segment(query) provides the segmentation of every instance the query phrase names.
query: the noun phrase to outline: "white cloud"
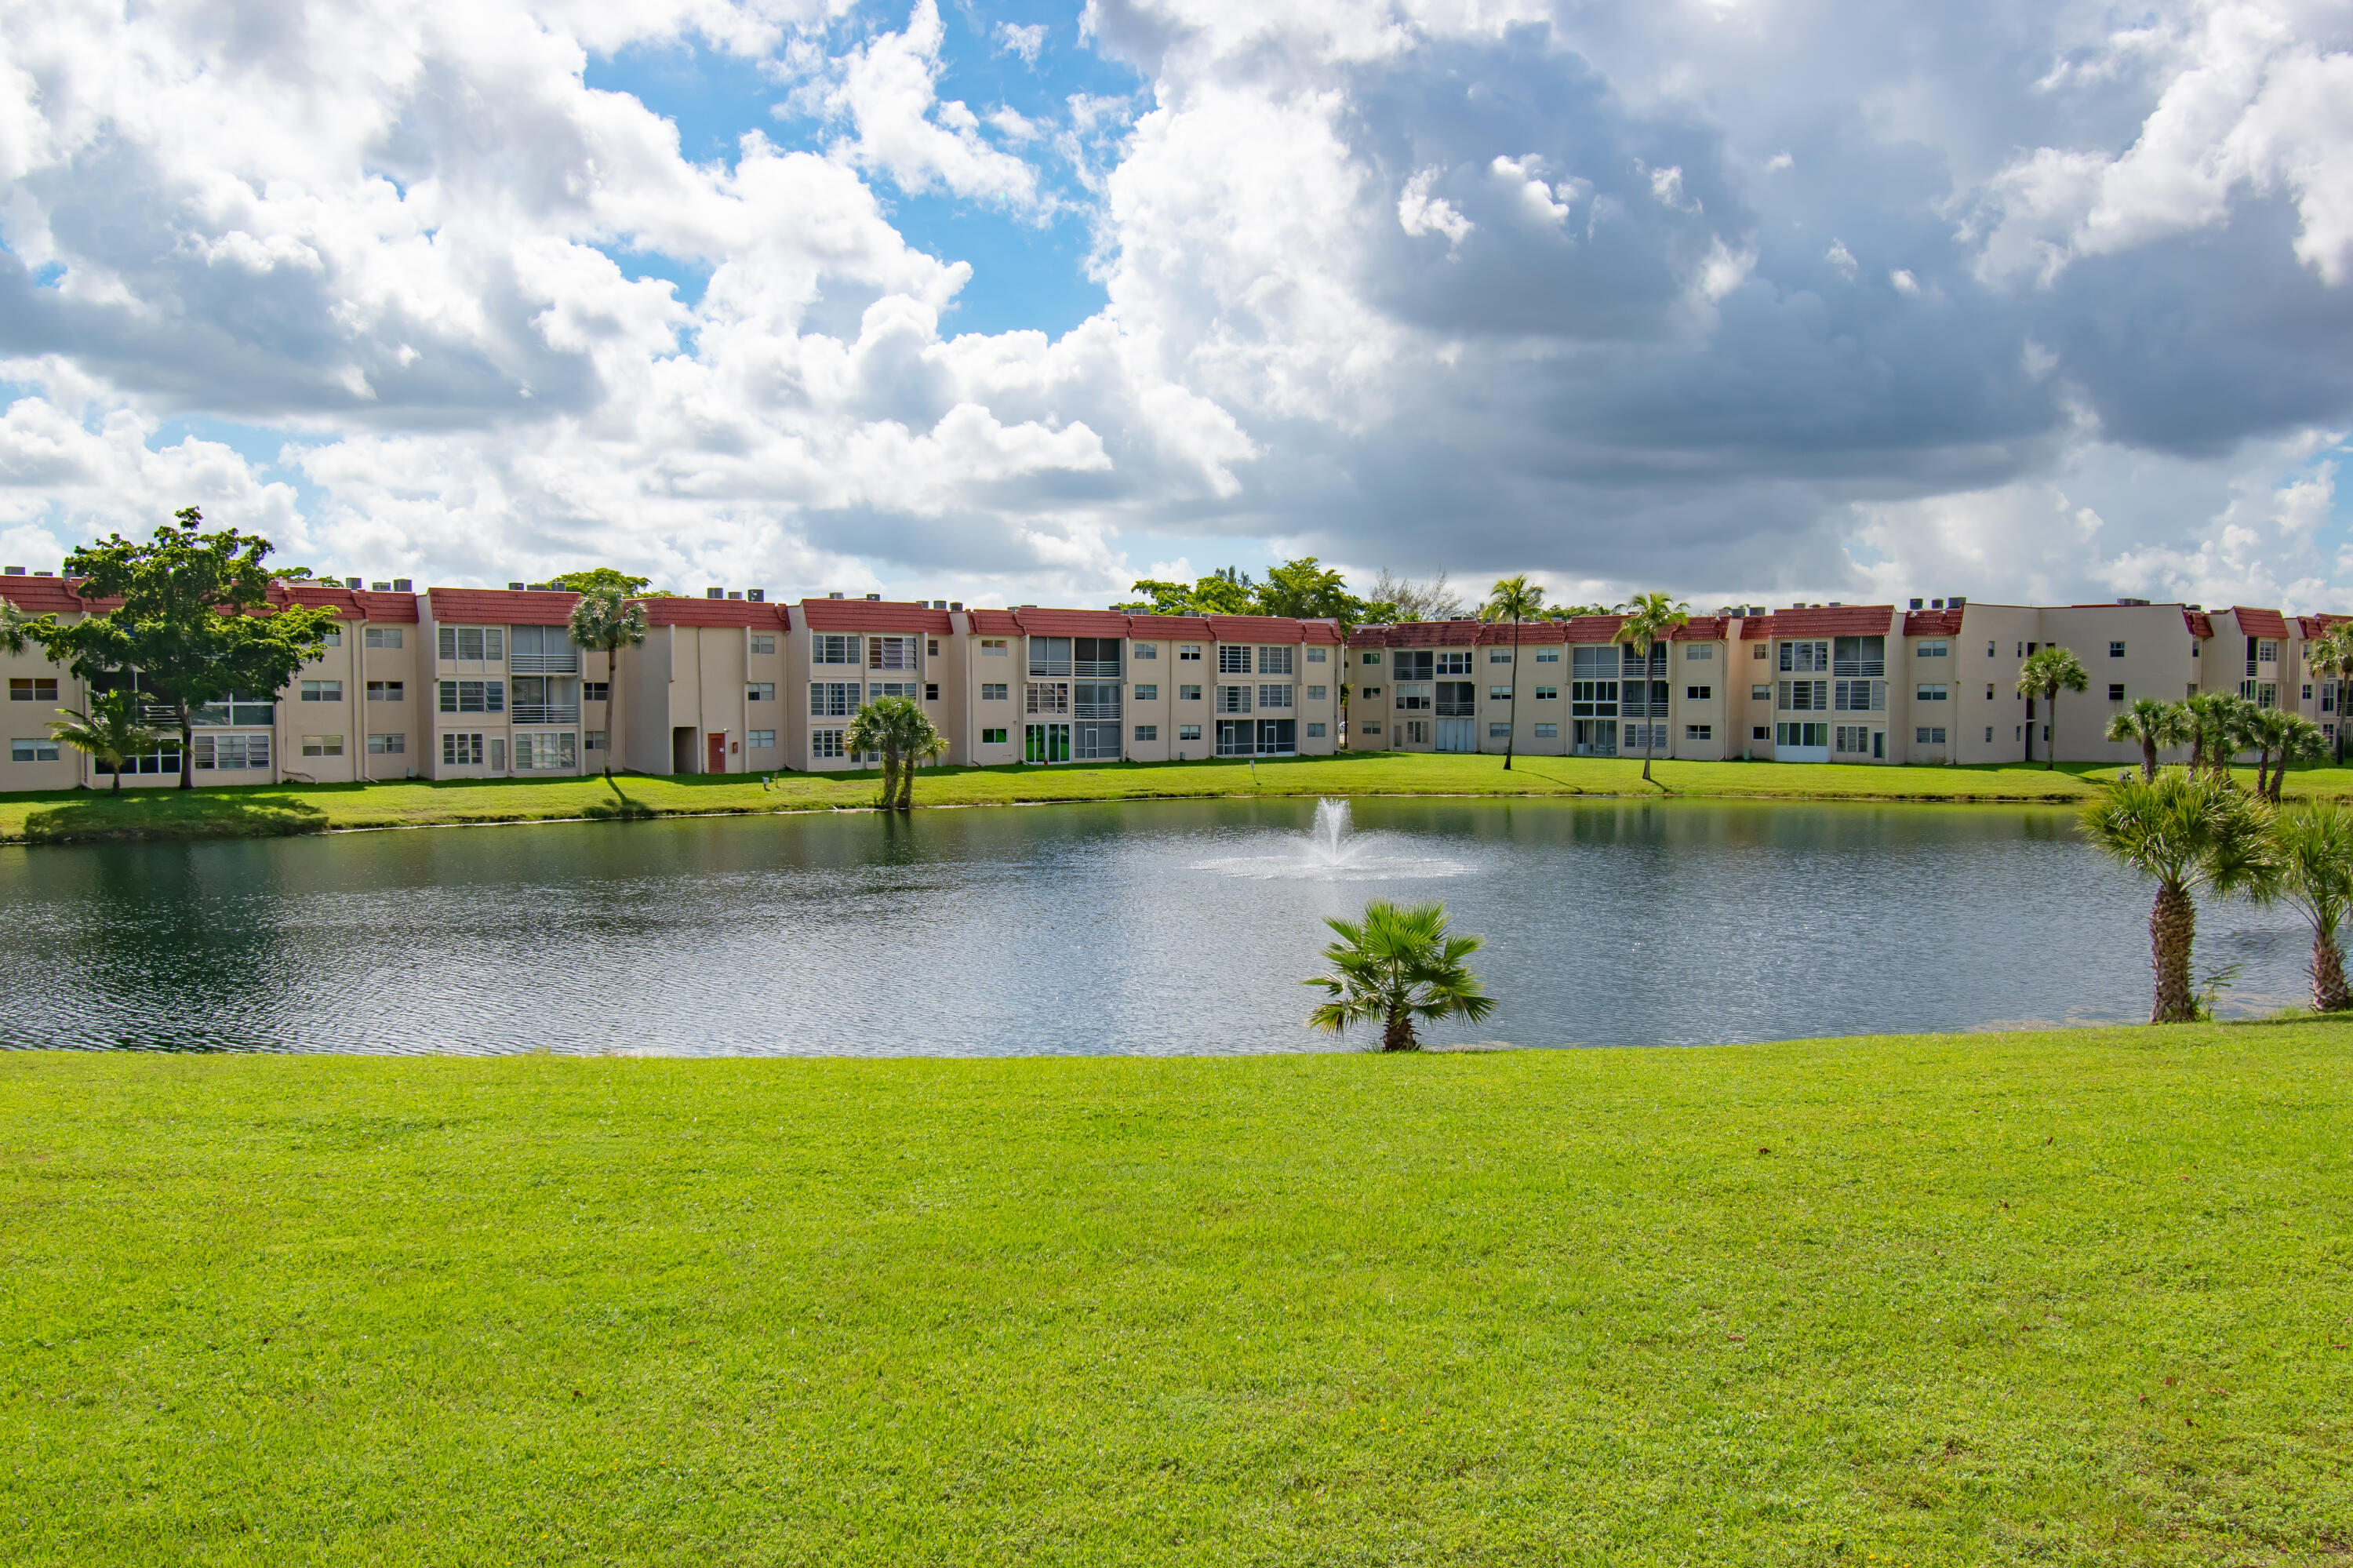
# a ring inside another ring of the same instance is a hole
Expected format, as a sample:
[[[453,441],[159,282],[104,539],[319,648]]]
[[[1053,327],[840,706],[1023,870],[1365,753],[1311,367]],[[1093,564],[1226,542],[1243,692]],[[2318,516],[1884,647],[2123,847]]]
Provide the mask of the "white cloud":
[[[1429,194],[1442,171],[1433,167],[1419,171],[1408,180],[1398,201],[1398,223],[1408,235],[1419,238],[1433,234],[1443,235],[1451,245],[1459,244],[1474,227],[1444,199]]]
[[[1017,55],[1026,63],[1034,64],[1046,39],[1048,29],[1044,24],[1020,25],[1000,22],[996,28],[994,36],[1000,50]]]
[[[979,136],[977,117],[961,101],[939,101],[936,90],[944,31],[934,0],[916,0],[903,32],[880,34],[837,63],[835,83],[818,98],[827,111],[850,120],[856,133],[835,145],[834,155],[858,167],[881,173],[911,193],[943,188],[960,196],[977,196],[1016,207],[1033,207],[1040,200],[1037,171],[1025,161],[990,146]]]

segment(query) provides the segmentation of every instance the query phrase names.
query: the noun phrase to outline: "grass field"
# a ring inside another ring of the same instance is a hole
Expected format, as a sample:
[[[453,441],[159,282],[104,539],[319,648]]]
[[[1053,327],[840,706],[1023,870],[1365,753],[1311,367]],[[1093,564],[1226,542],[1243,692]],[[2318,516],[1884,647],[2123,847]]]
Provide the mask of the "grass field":
[[[1356,752],[1334,758],[1258,763],[1082,764],[1067,767],[924,769],[917,788],[918,805],[950,806],[1078,800],[1281,795],[1679,796],[1747,799],[2000,801],[2075,800],[2116,776],[2116,766],[1899,768],[1847,765],[1657,762],[1646,785],[1639,759],[1522,758],[1506,772],[1499,757]],[[600,779],[387,783],[364,786],[258,786],[195,790],[70,791],[0,795],[0,842],[73,842],[157,838],[260,836],[343,829],[706,812],[754,812],[864,808],[873,803],[876,774],[777,774],[771,788],[757,776],[626,776],[609,784]],[[2288,793],[2302,798],[2353,799],[2353,769],[2316,768],[2291,773]]]
[[[2337,1563],[2353,1542],[2353,1028],[2306,1022],[1556,1054],[981,1061],[0,1057],[6,1339],[0,1351],[0,1521],[10,1563]]]

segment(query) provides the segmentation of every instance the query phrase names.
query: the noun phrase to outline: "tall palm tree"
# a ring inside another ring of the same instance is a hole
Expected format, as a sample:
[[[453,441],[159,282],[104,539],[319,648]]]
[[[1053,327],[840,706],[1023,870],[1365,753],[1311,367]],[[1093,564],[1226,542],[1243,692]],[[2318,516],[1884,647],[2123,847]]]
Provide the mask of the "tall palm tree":
[[[145,725],[133,694],[126,689],[99,694],[90,699],[88,711],[59,709],[64,717],[50,724],[50,737],[84,753],[112,772],[112,790],[121,791],[122,763],[159,746],[167,737],[164,732]]]
[[[2189,724],[2181,705],[2146,697],[2137,700],[2113,715],[2106,729],[2106,738],[2112,742],[2137,744],[2142,750],[2144,779],[2154,779],[2159,771],[2159,749],[2189,738]]]
[[[1388,901],[1373,901],[1356,922],[1330,916],[1324,921],[1341,939],[1325,948],[1323,956],[1334,971],[1302,982],[1325,991],[1331,998],[1310,1012],[1310,1025],[1338,1035],[1353,1023],[1382,1023],[1382,1051],[1415,1051],[1420,1047],[1414,1022],[1459,1017],[1475,1022],[1486,1017],[1495,1005],[1462,961],[1482,945],[1480,938],[1450,935],[1443,904],[1435,903],[1406,908]]]
[[[2353,643],[2340,635],[2346,626],[2325,627],[2305,645],[2307,663],[2321,691],[2325,711],[2340,712],[2342,705],[2339,684],[2353,663]],[[2344,752],[2341,715],[2338,723],[2333,726],[2338,733],[2336,747],[2336,761],[2342,766]]]
[[[2353,1008],[2345,976],[2340,934],[2353,899],[2353,816],[2331,803],[2273,814],[2270,832],[2277,878],[2256,890],[2259,899],[2275,898],[2294,905],[2306,918],[2313,935],[2310,971],[2314,1009],[2328,1013]]]
[[[644,643],[649,631],[643,603],[627,599],[617,587],[608,586],[584,591],[569,617],[567,632],[571,641],[585,650],[604,652],[607,658],[607,716],[604,777],[611,779],[612,759],[622,733],[618,721],[619,651]]]
[[[1541,586],[1530,585],[1525,573],[1496,581],[1481,610],[1482,619],[1492,622],[1509,618],[1513,628],[1513,688],[1515,697],[1518,691],[1520,630],[1523,620],[1539,617],[1546,590]],[[1514,710],[1507,736],[1504,771],[1512,769],[1516,731],[1516,714]]]
[[[2088,689],[2088,673],[2078,657],[2066,648],[2052,644],[2044,646],[2027,657],[2021,669],[2015,688],[2021,695],[2043,697],[2053,738],[2046,743],[2046,768],[2054,768],[2056,745],[2055,700],[2061,690],[2081,693]],[[2028,744],[2031,751],[2033,726],[2030,724]]]
[[[1626,618],[1619,631],[1621,640],[1634,647],[1644,672],[1643,685],[1645,703],[1649,702],[1649,666],[1651,651],[1655,642],[1689,620],[1688,604],[1671,600],[1665,593],[1654,591],[1639,595],[1618,609]],[[1645,720],[1643,781],[1650,782],[1651,775],[1651,739],[1656,728]]]
[[[844,736],[844,749],[851,752],[878,752],[882,758],[882,786],[878,803],[886,810],[912,810],[914,770],[923,761],[936,761],[948,751],[948,743],[919,705],[905,697],[883,697],[861,706]]]
[[[2149,922],[2156,984],[2151,1022],[2189,1022],[2197,1016],[2189,968],[2195,936],[2196,894],[2201,889],[2217,897],[2263,890],[2270,882],[2274,864],[2266,832],[2268,813],[2236,790],[2211,779],[2166,774],[2154,780],[2131,779],[2112,786],[2084,807],[2082,820],[2086,835],[2097,848],[2158,885]]]
[[[2241,736],[2245,745],[2255,752],[2257,758],[2256,797],[2260,800],[2271,799],[2270,781],[2273,758],[2282,750],[2288,739],[2293,715],[2280,708],[2257,709],[2242,715]]]

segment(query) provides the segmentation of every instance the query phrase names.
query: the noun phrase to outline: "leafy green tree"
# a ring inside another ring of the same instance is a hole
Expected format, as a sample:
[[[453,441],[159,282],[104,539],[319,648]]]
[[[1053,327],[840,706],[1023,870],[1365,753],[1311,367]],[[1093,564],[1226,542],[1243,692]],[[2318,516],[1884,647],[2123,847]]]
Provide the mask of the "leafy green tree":
[[[606,653],[607,662],[607,726],[604,777],[611,779],[612,758],[623,734],[619,722],[620,650],[643,644],[649,632],[644,606],[627,598],[617,587],[607,585],[583,590],[568,619],[567,632],[570,641],[583,649]]]
[[[1132,590],[1147,598],[1116,604],[1112,609],[1129,613],[1180,616],[1245,615],[1260,613],[1248,576],[1230,567],[1190,585],[1156,579],[1142,579],[1132,585]]]
[[[1257,588],[1256,598],[1261,613],[1302,620],[1333,620],[1340,622],[1344,633],[1360,622],[1367,607],[1365,602],[1349,592],[1344,576],[1336,570],[1322,567],[1317,557],[1308,556],[1288,561],[1268,569],[1267,581]]]
[[[2179,744],[2190,738],[2191,724],[2183,705],[2144,697],[2111,716],[2105,737],[2112,742],[2136,744],[2142,749],[2144,779],[2154,779],[2159,771],[2159,751],[2166,747]]]
[[[2315,1010],[2330,1013],[2353,1008],[2353,994],[2348,994],[2340,938],[2348,908],[2353,906],[2353,816],[2334,804],[2319,804],[2272,814],[2270,824],[2271,849],[2277,875],[2255,888],[2258,900],[2289,902],[2306,916],[2312,933],[2311,980]]]
[[[2088,689],[2088,673],[2079,658],[2072,651],[2053,644],[2044,646],[2027,657],[2021,669],[2015,688],[2021,695],[2043,697],[2046,715],[2056,736],[2055,702],[2061,690],[2081,693]],[[2046,745],[2046,768],[2055,767],[2056,738]],[[2033,725],[2027,726],[2029,758],[2031,750]]]
[[[2197,893],[2202,890],[2217,897],[2260,892],[2270,885],[2275,868],[2267,832],[2267,812],[2238,791],[2211,779],[2165,774],[2153,780],[2132,779],[2111,786],[2082,810],[2084,834],[2098,849],[2158,885],[2149,925],[2156,984],[2151,1022],[2189,1022],[2198,1015],[2189,975],[2195,934]]]
[[[1513,675],[1514,694],[1518,688],[1520,634],[1523,622],[1538,615],[1546,589],[1529,583],[1525,573],[1496,581],[1481,612],[1482,619],[1492,622],[1509,619],[1513,627]],[[1514,715],[1508,736],[1504,770],[1511,770],[1514,751],[1517,714]]]
[[[948,743],[919,705],[906,697],[882,697],[861,706],[844,734],[845,750],[879,753],[882,760],[881,793],[877,803],[885,810],[912,810],[914,771],[923,761],[936,762],[948,750]]]
[[[272,574],[262,563],[273,547],[268,540],[231,529],[202,534],[199,510],[189,506],[143,545],[115,536],[72,551],[63,566],[84,600],[121,599],[120,605],[66,624],[46,615],[25,629],[25,635],[86,682],[132,670],[174,715],[181,742],[181,789],[193,787],[192,710],[237,691],[278,693],[322,649],[326,634],[340,620],[332,609],[291,605],[272,609],[267,597]]]
[[[617,592],[621,597],[634,599],[674,596],[663,591],[649,590],[649,578],[623,573],[612,567],[598,567],[564,573],[548,579],[549,586],[554,588],[584,594],[609,591]]]
[[[23,653],[31,642],[30,630],[39,619],[27,613],[12,601],[0,598],[0,652],[15,655]]]
[[[1415,1022],[1458,1017],[1475,1022],[1486,1017],[1495,1005],[1463,961],[1483,944],[1477,937],[1450,935],[1443,904],[1436,903],[1407,908],[1388,901],[1373,901],[1356,921],[1327,916],[1325,923],[1340,938],[1322,954],[1333,971],[1302,982],[1324,990],[1330,999],[1312,1011],[1308,1022],[1314,1027],[1339,1035],[1351,1024],[1380,1022],[1383,1051],[1412,1051],[1420,1048]]]
[[[1648,673],[1651,650],[1655,643],[1689,620],[1689,605],[1671,600],[1668,595],[1655,591],[1638,595],[1618,609],[1627,617],[1620,630],[1620,640],[1633,646],[1644,671],[1644,698],[1647,705],[1650,694]],[[1643,780],[1649,783],[1651,776],[1651,738],[1656,727],[1648,722],[1644,723]]]
[[[119,792],[121,787],[121,769],[125,761],[156,747],[167,736],[144,723],[133,693],[126,688],[96,694],[90,702],[88,712],[61,708],[64,717],[50,724],[50,737],[88,755],[113,774],[112,790]]]

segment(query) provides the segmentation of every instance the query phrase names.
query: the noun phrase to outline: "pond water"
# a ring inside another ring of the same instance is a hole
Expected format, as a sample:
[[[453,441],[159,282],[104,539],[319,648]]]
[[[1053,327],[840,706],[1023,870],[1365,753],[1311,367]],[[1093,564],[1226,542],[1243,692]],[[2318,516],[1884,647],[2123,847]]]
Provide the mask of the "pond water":
[[[2045,808],[1359,800],[1352,813],[1308,801],[1261,800],[920,811],[908,820],[847,814],[375,832],[275,841],[0,851],[7,938],[0,948],[0,1046],[370,1052],[970,1054],[1301,1051],[1334,1044],[1303,1026],[1326,915],[1356,913],[1368,898],[1445,899],[1459,928],[1486,938],[1473,964],[1501,1004],[1482,1025],[1436,1028],[1433,1042],[1665,1044],[2147,1017],[2147,891],[2079,842],[2068,813]],[[2301,1001],[2304,935],[2293,913],[2232,905],[2201,911],[2198,968],[2242,965],[2225,1014]]]

